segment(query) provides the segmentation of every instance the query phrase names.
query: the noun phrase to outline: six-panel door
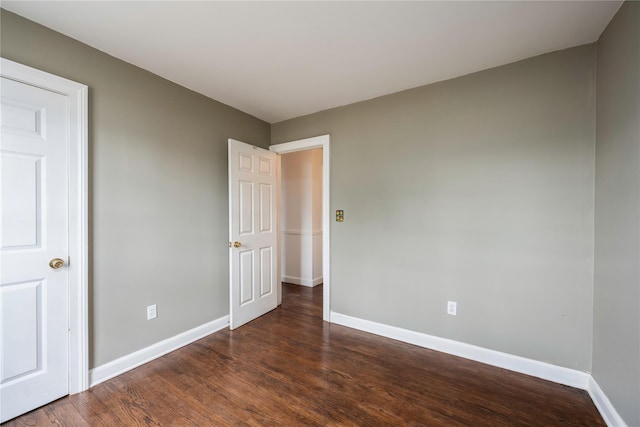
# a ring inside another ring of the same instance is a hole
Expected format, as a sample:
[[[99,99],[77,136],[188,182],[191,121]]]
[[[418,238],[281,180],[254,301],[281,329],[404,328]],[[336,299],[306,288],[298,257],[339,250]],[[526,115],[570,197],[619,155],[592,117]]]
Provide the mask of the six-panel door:
[[[241,142],[229,139],[230,225],[230,281],[231,291],[230,328],[234,329],[276,308],[277,304],[277,271],[275,263],[277,262],[276,203],[276,154]]]
[[[68,272],[66,266],[68,250],[68,101],[66,96],[3,78],[1,84],[1,125],[0,168],[1,172],[0,271],[0,349],[2,360],[0,367],[1,422],[68,394]],[[49,264],[56,257],[66,264],[54,270]]]

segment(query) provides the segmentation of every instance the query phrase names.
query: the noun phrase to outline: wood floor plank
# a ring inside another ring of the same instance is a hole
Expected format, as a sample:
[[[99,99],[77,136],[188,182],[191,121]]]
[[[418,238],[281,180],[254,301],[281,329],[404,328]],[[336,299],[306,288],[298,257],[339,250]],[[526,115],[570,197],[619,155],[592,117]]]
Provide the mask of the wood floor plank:
[[[139,425],[162,426],[273,426],[397,426],[401,425],[456,426],[605,426],[604,422],[585,391],[572,388],[322,321],[322,287],[310,288],[286,284],[283,288],[283,303],[281,307],[234,331],[225,330],[215,333],[82,393],[59,400],[8,422],[7,426],[37,426],[60,425],[120,426]]]
[[[106,427],[120,425],[126,425],[125,420],[119,418],[116,411],[111,407],[106,405],[98,398],[94,392],[96,388],[94,390],[69,396],[69,400],[79,414],[86,422],[89,425],[97,427]]]
[[[44,412],[48,415],[48,419],[54,424],[62,426],[75,426],[84,425],[87,423],[71,403],[68,398],[63,398],[43,407]]]

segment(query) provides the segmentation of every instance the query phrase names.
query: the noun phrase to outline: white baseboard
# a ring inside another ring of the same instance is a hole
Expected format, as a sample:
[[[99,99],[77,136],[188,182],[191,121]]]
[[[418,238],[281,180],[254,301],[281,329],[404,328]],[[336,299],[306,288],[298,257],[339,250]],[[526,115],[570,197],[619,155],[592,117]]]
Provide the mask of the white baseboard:
[[[590,373],[583,372],[493,350],[409,330],[361,319],[338,313],[331,312],[330,317],[331,322],[400,341],[469,359],[490,365],[536,377],[587,391],[607,425],[611,427],[626,427],[625,423]]]
[[[589,374],[587,373],[534,360],[439,337],[395,327],[332,312],[331,317],[331,322],[416,345],[502,368],[577,388],[587,390]]]
[[[227,315],[220,318],[151,345],[147,347],[114,360],[90,370],[89,375],[90,388],[94,386],[168,353],[213,333],[225,328],[229,326],[229,316]]]
[[[312,279],[304,279],[299,277],[283,275],[282,278],[282,282],[290,283],[298,285],[310,287],[314,287],[323,283],[323,278],[322,276]]]
[[[625,423],[590,373],[583,372],[493,350],[392,326],[353,317],[335,312],[330,312],[330,322],[378,335],[502,368],[588,391],[594,403],[607,425],[611,427],[627,427]],[[89,371],[90,388],[94,386],[222,329],[229,326],[229,316],[227,315],[107,363]]]
[[[588,382],[588,388],[587,390],[591,398],[607,425],[613,427],[626,427],[627,425],[615,409],[608,398],[593,377],[591,375]]]

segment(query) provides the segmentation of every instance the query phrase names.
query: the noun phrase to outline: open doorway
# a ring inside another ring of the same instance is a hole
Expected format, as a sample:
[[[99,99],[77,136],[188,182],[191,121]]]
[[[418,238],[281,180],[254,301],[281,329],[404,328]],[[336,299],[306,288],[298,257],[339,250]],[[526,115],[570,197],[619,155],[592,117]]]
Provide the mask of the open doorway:
[[[314,287],[323,283],[322,268],[322,149],[315,148],[307,150],[292,152],[281,155],[280,162],[280,235],[281,281],[301,286]]]
[[[278,227],[279,233],[279,276],[283,281],[305,286],[311,286],[322,283],[323,320],[330,321],[330,213],[329,199],[330,189],[329,185],[330,167],[330,139],[329,135],[315,137],[271,146],[270,150],[281,155],[278,164],[279,205],[281,210]],[[292,175],[300,175],[301,171],[293,169],[301,160],[306,164],[303,169],[310,165],[311,170],[306,170],[307,174],[313,175],[314,158],[320,173],[321,180],[315,184],[319,191],[315,194],[311,194],[311,199],[303,199],[305,213],[295,211],[303,206],[290,203],[292,195],[303,193],[304,186],[310,185],[313,189],[313,179],[300,183],[294,183],[295,179]],[[289,168],[286,174],[289,181],[287,195],[282,193],[283,164]],[[314,220],[313,211],[314,203],[321,206],[318,220]],[[280,284],[278,301],[281,302],[282,290]],[[286,154],[298,154],[285,159]],[[285,210],[283,202],[287,204],[290,209]],[[314,195],[321,200],[314,200]],[[298,246],[298,253],[294,252]]]

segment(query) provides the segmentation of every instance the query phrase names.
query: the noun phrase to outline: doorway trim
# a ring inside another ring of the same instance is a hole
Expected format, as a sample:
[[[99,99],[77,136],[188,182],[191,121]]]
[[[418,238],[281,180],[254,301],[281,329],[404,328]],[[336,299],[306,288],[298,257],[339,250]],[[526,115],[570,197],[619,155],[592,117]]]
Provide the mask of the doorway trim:
[[[323,246],[322,250],[323,276],[323,320],[329,322],[331,310],[330,303],[331,288],[330,261],[330,223],[331,218],[330,203],[330,134],[318,136],[294,141],[278,144],[270,145],[269,150],[279,154],[283,154],[317,148],[321,148],[323,152],[322,185],[322,238]],[[278,261],[279,281],[281,278],[280,269],[281,255],[279,251],[278,256]],[[278,176],[280,176],[280,169],[278,166]],[[278,234],[280,230],[278,226]]]
[[[68,100],[69,133],[68,137],[69,153],[69,299],[69,394],[74,394],[88,389],[89,368],[88,337],[88,86],[43,71],[32,68],[4,58],[0,58],[0,75],[8,79],[64,95]]]

